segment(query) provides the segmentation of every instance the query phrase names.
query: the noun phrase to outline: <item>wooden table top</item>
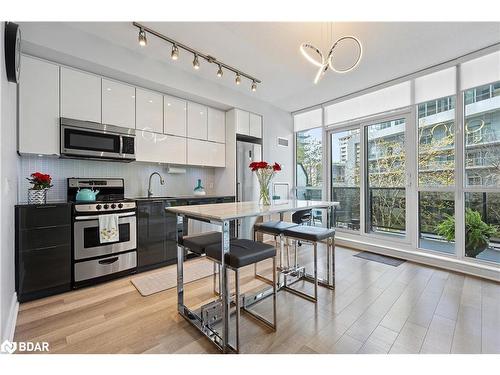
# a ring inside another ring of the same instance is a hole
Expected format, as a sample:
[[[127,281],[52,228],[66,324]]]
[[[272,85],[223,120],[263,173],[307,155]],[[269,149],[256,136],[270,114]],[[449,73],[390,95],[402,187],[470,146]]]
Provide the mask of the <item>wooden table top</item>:
[[[165,208],[167,212],[179,214],[201,219],[220,221],[239,219],[247,217],[251,217],[268,215],[303,210],[317,208],[323,208],[339,206],[339,202],[321,201],[291,200],[283,200],[279,201],[274,201],[272,205],[266,206],[262,205],[257,202],[238,202],[200,205],[178,206]]]

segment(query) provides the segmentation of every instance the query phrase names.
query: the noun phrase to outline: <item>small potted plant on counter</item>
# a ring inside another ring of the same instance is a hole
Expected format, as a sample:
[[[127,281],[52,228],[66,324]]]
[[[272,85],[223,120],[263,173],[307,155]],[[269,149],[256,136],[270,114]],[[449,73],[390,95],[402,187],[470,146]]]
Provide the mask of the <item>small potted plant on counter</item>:
[[[260,191],[259,202],[264,205],[270,205],[271,203],[269,188],[271,180],[276,173],[277,172],[281,171],[281,167],[279,163],[270,164],[264,161],[254,162],[250,163],[249,167],[252,171],[256,173],[260,187]]]
[[[51,183],[52,179],[49,174],[45,174],[38,172],[34,172],[36,173],[32,173],[28,180],[33,186],[28,190],[28,204],[45,204],[48,190],[52,187]]]
[[[466,245],[465,250],[465,255],[468,257],[474,258],[486,249],[488,246],[490,238],[499,234],[494,226],[486,223],[482,219],[480,213],[471,209],[466,209],[465,224],[466,228],[465,232],[465,241]],[[445,220],[436,227],[438,234],[450,242],[455,240],[455,217],[448,215]]]

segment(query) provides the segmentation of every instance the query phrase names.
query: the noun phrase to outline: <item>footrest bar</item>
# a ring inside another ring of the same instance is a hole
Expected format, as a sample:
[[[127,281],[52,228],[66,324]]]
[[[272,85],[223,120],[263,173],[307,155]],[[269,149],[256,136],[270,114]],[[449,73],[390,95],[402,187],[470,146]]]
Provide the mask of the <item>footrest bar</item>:
[[[273,331],[276,331],[276,329],[275,325],[259,314],[252,311],[244,307],[241,309],[251,317],[257,321],[261,323]]]

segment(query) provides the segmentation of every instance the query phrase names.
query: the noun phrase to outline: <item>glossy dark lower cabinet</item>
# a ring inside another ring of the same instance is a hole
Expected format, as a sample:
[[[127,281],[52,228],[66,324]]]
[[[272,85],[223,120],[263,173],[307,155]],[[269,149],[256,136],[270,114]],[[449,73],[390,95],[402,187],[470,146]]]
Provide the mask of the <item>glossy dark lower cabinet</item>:
[[[71,204],[62,204],[32,205],[19,205],[15,207],[16,227],[16,247],[15,254],[16,276],[16,289],[19,301],[23,302],[56,294],[71,290]]]
[[[138,238],[137,261],[137,268],[139,272],[159,267],[171,263],[175,263],[177,255],[176,248],[176,232],[177,228],[175,216],[169,215],[165,212],[165,207],[171,206],[169,202],[165,200],[153,200],[149,201],[138,202],[137,209],[137,234]]]

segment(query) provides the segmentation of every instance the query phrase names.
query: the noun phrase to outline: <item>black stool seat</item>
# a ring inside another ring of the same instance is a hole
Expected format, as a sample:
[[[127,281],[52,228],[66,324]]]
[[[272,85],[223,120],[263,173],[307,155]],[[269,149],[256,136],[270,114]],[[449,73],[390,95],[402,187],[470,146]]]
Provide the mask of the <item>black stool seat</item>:
[[[308,226],[298,226],[284,230],[284,235],[300,239],[307,241],[314,241],[318,242],[334,236],[335,234],[335,229],[333,228],[329,229],[320,227]]]
[[[259,262],[266,259],[274,257],[276,254],[276,249],[271,245],[246,239],[235,239],[230,242],[230,247],[229,252],[225,256],[225,263],[231,267],[238,268]],[[207,246],[205,251],[207,256],[220,262],[221,260],[221,244]]]
[[[264,232],[271,234],[278,235],[283,234],[284,230],[297,226],[297,224],[293,223],[286,222],[280,221],[266,221],[268,222],[264,222],[255,224],[255,229],[259,231]]]
[[[181,243],[184,247],[188,248],[193,252],[200,255],[204,254],[206,250],[206,247],[211,245],[218,244],[222,243],[222,232],[212,231],[183,237]]]

